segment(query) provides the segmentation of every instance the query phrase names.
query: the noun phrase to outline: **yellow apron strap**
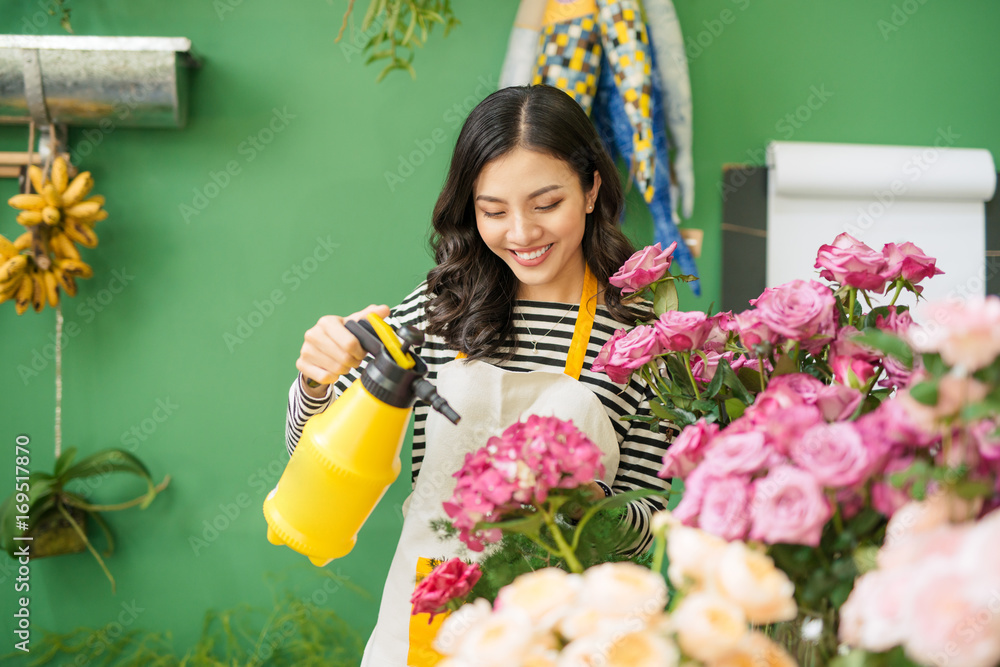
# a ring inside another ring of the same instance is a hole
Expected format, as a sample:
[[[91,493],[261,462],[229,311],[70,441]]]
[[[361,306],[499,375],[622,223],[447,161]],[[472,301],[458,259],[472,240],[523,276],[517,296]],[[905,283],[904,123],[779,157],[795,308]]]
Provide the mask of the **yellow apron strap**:
[[[450,612],[435,615],[434,620],[429,620],[430,614],[424,613],[410,616],[409,631],[409,649],[406,663],[408,667],[434,667],[444,658],[432,648],[432,643]],[[423,558],[419,558],[416,567],[416,579],[417,583],[427,576],[440,561]]]
[[[584,363],[592,329],[596,308],[596,297],[598,285],[596,277],[592,273],[588,264],[585,268],[584,283],[573,337],[570,346],[564,371],[566,375],[578,380]],[[457,355],[456,360],[466,358],[466,354],[460,351]]]

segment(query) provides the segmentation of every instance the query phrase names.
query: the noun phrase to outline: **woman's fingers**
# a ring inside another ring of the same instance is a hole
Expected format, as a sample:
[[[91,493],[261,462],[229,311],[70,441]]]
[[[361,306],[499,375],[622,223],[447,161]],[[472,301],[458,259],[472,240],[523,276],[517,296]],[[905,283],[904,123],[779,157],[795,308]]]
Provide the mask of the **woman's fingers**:
[[[371,305],[362,310],[345,317],[331,315],[322,317],[316,324],[305,333],[304,340],[296,366],[305,376],[323,384],[330,384],[340,376],[359,366],[367,353],[358,340],[346,327],[345,322],[349,320],[360,320],[366,317],[368,313],[373,312],[384,318],[389,316],[389,308],[384,305]]]

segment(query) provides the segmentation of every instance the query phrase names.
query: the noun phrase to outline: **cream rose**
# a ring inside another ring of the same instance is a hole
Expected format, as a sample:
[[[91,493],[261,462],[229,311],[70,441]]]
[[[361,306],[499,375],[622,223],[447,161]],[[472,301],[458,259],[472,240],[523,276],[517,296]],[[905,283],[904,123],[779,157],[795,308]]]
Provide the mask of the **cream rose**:
[[[742,542],[733,542],[728,546],[720,559],[715,580],[719,591],[740,606],[751,623],[760,625],[796,618],[797,606],[794,600],[794,585],[783,571],[775,567],[773,560],[765,554],[748,548]]]
[[[515,608],[530,618],[536,630],[552,628],[567,614],[575,608],[582,581],[580,575],[570,574],[555,568],[547,568],[522,575],[499,591],[495,604],[496,610],[505,610]]]
[[[675,587],[682,588],[693,586],[699,588],[710,579],[727,544],[724,540],[700,530],[683,526],[678,526],[670,529],[667,546],[667,554],[669,562],[668,577]]]
[[[706,667],[797,667],[797,662],[780,646],[759,632],[752,632],[745,635],[732,651],[719,659],[708,663]]]
[[[733,650],[748,631],[746,616],[739,605],[717,593],[701,592],[685,597],[672,615],[673,624],[679,646],[688,655],[697,660],[704,661],[716,660]]]

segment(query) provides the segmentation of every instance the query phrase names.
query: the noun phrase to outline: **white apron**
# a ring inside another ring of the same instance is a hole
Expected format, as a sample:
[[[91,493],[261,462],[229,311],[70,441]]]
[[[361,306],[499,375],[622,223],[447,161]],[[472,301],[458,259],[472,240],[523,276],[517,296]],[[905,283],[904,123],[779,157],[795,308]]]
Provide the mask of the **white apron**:
[[[477,360],[470,361],[457,359],[442,366],[435,382],[439,392],[463,418],[456,426],[434,411],[429,413],[426,425],[426,451],[413,493],[409,498],[401,535],[384,588],[378,620],[365,651],[362,667],[424,667],[435,662],[416,647],[410,653],[411,596],[414,589],[418,564],[421,559],[447,559],[458,555],[463,546],[457,539],[442,542],[430,527],[431,520],[447,518],[441,504],[450,499],[456,484],[453,474],[462,466],[466,455],[484,446],[489,437],[498,435],[510,425],[533,414],[570,420],[601,449],[605,473],[603,481],[610,486],[617,473],[619,461],[619,444],[612,422],[599,398],[578,380],[593,323],[596,283],[588,268],[574,335],[564,372],[544,371],[518,372],[508,371]],[[426,625],[428,616],[423,614],[413,620]],[[476,553],[467,551],[461,557],[476,557]]]

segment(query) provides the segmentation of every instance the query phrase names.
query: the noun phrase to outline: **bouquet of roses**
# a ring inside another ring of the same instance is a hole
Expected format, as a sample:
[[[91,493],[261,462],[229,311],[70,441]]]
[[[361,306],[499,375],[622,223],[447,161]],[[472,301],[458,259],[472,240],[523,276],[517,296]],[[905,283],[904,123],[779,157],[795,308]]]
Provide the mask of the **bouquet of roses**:
[[[675,514],[679,520],[730,540],[751,540],[762,543],[795,584],[801,617],[796,627],[777,629],[780,640],[828,661],[837,651],[837,612],[885,538],[886,520],[908,501],[938,494],[953,500],[958,519],[982,516],[1000,500],[997,416],[1000,412],[1000,299],[993,297],[983,302],[929,305],[923,312],[929,324],[916,328],[907,309],[895,304],[903,289],[920,294],[920,282],[939,273],[934,260],[911,244],[887,244],[880,253],[844,234],[818,252],[816,266],[835,286],[799,280],[765,290],[748,311],[713,316],[659,312],[657,321],[614,336],[598,359],[613,380],[622,381],[638,370],[658,392],[652,406],[655,415],[688,425],[665,455],[662,477],[683,477],[686,489]],[[891,303],[864,312],[860,302],[893,289]],[[645,289],[641,282],[628,285],[631,292]]]
[[[750,626],[794,618],[796,610],[791,583],[766,555],[737,542],[729,544],[704,532],[676,524],[667,511],[653,516],[657,529],[657,560],[651,570],[633,563],[605,563],[575,574],[551,567],[525,574],[500,590],[494,605],[482,598],[464,606],[445,620],[433,646],[446,657],[440,667],[488,667],[496,665],[663,667],[707,665],[720,667],[750,664],[789,666],[797,664],[786,651]],[[661,573],[664,549],[669,549],[667,581]]]

